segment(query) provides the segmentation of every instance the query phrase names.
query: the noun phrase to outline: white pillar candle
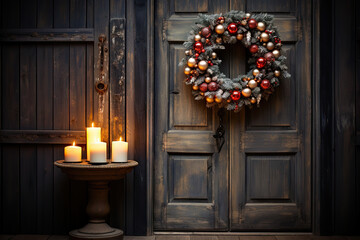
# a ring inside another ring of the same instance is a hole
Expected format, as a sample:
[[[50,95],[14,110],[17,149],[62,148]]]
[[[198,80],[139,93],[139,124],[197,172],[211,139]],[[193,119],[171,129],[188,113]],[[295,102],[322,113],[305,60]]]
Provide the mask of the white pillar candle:
[[[74,141],[72,146],[68,146],[64,148],[64,154],[65,158],[64,162],[81,162],[81,147],[77,146],[75,146],[75,141]]]
[[[128,147],[128,143],[123,141],[121,141],[121,137],[119,141],[113,141],[112,144],[112,162],[127,162]]]
[[[104,142],[100,142],[98,139],[98,142],[91,143],[90,146],[90,163],[107,163],[106,156],[106,143]]]
[[[90,156],[90,154],[91,144],[97,142],[99,138],[100,140],[101,138],[101,128],[99,127],[94,127],[94,123],[92,123],[92,127],[88,127],[86,130],[87,136],[87,159],[89,162]]]

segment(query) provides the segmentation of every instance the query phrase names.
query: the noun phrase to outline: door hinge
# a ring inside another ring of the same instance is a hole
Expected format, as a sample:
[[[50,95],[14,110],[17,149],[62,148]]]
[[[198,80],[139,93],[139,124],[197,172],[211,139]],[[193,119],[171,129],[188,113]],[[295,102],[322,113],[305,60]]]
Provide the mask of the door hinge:
[[[162,41],[165,42],[163,41],[167,40],[167,36],[168,22],[167,20],[163,19],[162,24]]]

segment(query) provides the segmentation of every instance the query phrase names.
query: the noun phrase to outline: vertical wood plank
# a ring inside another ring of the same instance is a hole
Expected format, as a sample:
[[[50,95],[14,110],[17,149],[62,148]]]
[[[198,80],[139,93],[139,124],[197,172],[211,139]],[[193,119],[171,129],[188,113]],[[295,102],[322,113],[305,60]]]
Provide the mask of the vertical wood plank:
[[[3,205],[2,207],[3,211],[2,213],[3,233],[10,234],[14,234],[20,232],[20,208],[19,210],[20,202],[20,193],[19,170],[19,147],[16,145],[3,145],[3,157],[2,167],[3,187]]]
[[[70,44],[70,86],[70,110],[69,116],[70,118],[70,130],[85,130],[85,108],[86,106],[85,101],[86,97],[85,94],[86,60],[86,49],[85,44]],[[87,193],[86,182],[70,181],[70,197],[71,201],[70,210],[71,227],[78,228],[86,223],[86,217],[85,210],[87,199]],[[87,9],[85,0],[80,0],[76,1],[70,1],[70,28],[86,28],[86,22]]]
[[[20,193],[19,170],[19,145],[3,145],[2,154],[2,205],[2,212],[1,216],[3,233],[16,233],[20,231]],[[8,44],[3,45],[1,58],[7,60],[2,62],[1,97],[2,109],[2,129],[19,129],[19,48],[18,44]],[[15,28],[19,27],[19,16],[20,10],[19,1],[3,1],[2,18],[3,28]]]
[[[326,235],[331,234],[334,228],[333,214],[334,198],[333,200],[334,186],[333,176],[334,166],[334,152],[328,149],[334,149],[334,134],[333,101],[329,102],[329,99],[334,99],[334,90],[333,92],[334,76],[333,51],[328,50],[333,46],[334,42],[332,30],[334,24],[328,24],[330,18],[333,23],[334,15],[333,2],[323,1],[319,1],[316,5],[317,9],[313,16],[320,16],[317,20],[317,29],[314,29],[314,34],[318,32],[314,44],[317,44],[319,47],[315,45],[313,49],[317,49],[319,52],[317,56],[313,61],[318,64],[319,69],[317,73],[319,80],[314,79],[314,89],[317,93],[317,99],[313,98],[318,103],[314,110],[314,114],[318,124],[313,128],[317,135],[314,141],[319,147],[315,153],[319,155],[314,167],[316,171],[314,180],[318,188],[314,190],[315,194],[313,202],[315,211],[315,227],[314,232]],[[316,31],[320,27],[320,32]]]
[[[126,114],[125,105],[125,100],[126,96],[125,91],[125,77],[126,72],[125,65],[126,52],[125,45],[125,29],[126,23],[124,18],[116,18],[116,15],[111,15],[110,26],[111,33],[110,34],[110,102],[110,142],[120,138],[125,139],[125,112]],[[111,183],[110,200],[111,212],[110,221],[112,225],[123,229],[124,225],[124,220],[125,214],[124,210],[125,206],[125,201],[124,180],[122,180]],[[119,0],[112,0],[110,3],[110,9],[119,8],[123,1]],[[113,14],[119,14],[117,10],[110,13]],[[111,144],[109,149],[111,154]]]
[[[126,208],[134,211],[125,213],[127,217],[126,224],[130,233],[132,230],[135,235],[141,235],[146,234],[146,227],[147,223],[146,214],[146,132],[147,127],[145,119],[146,113],[146,82],[147,78],[146,73],[147,59],[143,56],[147,55],[146,49],[147,33],[146,18],[146,5],[133,1],[128,0],[126,6],[126,16],[127,22],[126,39],[126,52],[127,50],[126,69],[127,74],[126,89],[127,94],[126,105],[126,138],[129,143],[129,159],[135,159],[140,163],[134,170],[132,175],[129,174],[126,179],[127,187],[126,192],[127,196]],[[143,94],[139,94],[139,89],[144,89]],[[135,72],[131,69],[137,69]],[[135,219],[131,219],[133,215]]]
[[[36,229],[36,214],[37,208],[36,200],[37,202],[36,189],[36,146],[20,146],[20,183],[21,195],[20,204],[21,214],[21,233],[35,233]],[[24,45],[20,47],[20,128],[25,130],[36,129],[36,98],[33,96],[36,96],[36,47]]]
[[[94,62],[94,47],[93,43],[88,43],[86,46],[86,126],[90,126],[93,121],[94,117]],[[87,3],[87,27],[89,28],[93,28],[94,26],[94,1],[92,0],[88,0]]]
[[[136,103],[134,92],[136,84],[135,75],[135,71],[130,71],[135,65],[135,58],[134,54],[135,48],[134,44],[136,36],[136,32],[132,29],[136,29],[135,14],[135,5],[133,1],[126,1],[126,17],[127,21],[126,32],[127,39],[126,44],[126,50],[127,54],[126,59],[126,94],[126,139],[129,144],[128,159],[135,159],[140,163],[135,149],[137,144],[135,144],[136,139],[135,122],[135,111],[140,113],[140,109],[136,109]],[[139,168],[140,164],[138,165],[135,170],[126,176],[126,225],[126,235],[134,235],[135,228],[134,227],[134,205],[135,207],[134,198],[134,179],[135,171]]]
[[[355,159],[360,159],[360,104],[360,53],[360,39],[357,39],[356,46],[356,68],[357,72],[356,73],[356,77],[355,81],[356,85],[355,113],[355,117],[356,123],[355,122],[356,132],[356,136],[358,140],[356,148],[355,157]],[[355,189],[357,189],[356,194],[357,197],[356,202],[360,202],[360,164],[356,163],[356,171],[355,175],[356,177]],[[360,28],[360,16],[356,14],[356,30]],[[356,8],[355,9],[356,13],[358,13],[360,12],[360,5],[359,1],[355,1]],[[357,207],[355,215],[360,217],[360,205],[358,204],[355,206]],[[360,225],[360,218],[356,218],[357,222],[355,225]]]
[[[21,196],[20,203],[20,233],[36,233],[36,221],[33,220],[37,218],[37,204],[36,181],[37,170],[36,167],[36,147],[35,145],[20,146],[20,192]],[[36,45],[22,44],[20,47],[20,129],[29,130],[36,129],[36,98],[33,96],[36,96]],[[26,1],[22,0],[21,2],[20,15],[20,24],[22,28],[36,28],[36,13],[37,3],[33,0]]]
[[[44,234],[48,234],[52,232],[53,222],[48,219],[53,219],[53,150],[52,146],[42,145],[37,146],[37,229],[37,233]],[[53,46],[50,42],[43,44],[38,44],[37,51],[37,130],[47,129],[49,130],[53,129]],[[37,28],[53,28],[53,1],[39,0],[38,5]]]
[[[82,44],[72,44],[70,47],[70,130],[85,130],[85,71],[86,67],[85,59],[86,47]]]
[[[104,68],[103,75],[100,74],[100,58],[101,54],[99,53],[101,48],[97,46],[99,41],[98,39],[101,34],[104,34],[106,37],[104,44],[104,49],[109,47],[108,41],[109,37],[109,0],[104,1],[100,0],[94,0],[94,29],[95,33],[94,52],[94,84],[100,80],[104,82],[105,84],[109,84],[109,65],[108,67],[109,59],[108,54],[104,52]],[[105,93],[101,94],[95,91],[94,94],[94,120],[97,126],[100,126],[102,129],[102,141],[109,141],[109,93],[108,89]]]
[[[335,92],[335,133],[334,137],[335,141],[335,198],[334,215],[335,225],[335,232],[338,234],[355,234],[356,224],[358,217],[354,210],[359,203],[356,200],[356,169],[355,146],[352,141],[355,131],[355,90],[356,86],[354,81],[355,77],[356,66],[352,52],[355,48],[355,37],[349,33],[354,32],[356,19],[355,10],[355,1],[349,0],[345,2],[334,1],[334,9],[336,9],[334,19],[334,28],[336,33],[334,36],[334,47],[343,42],[347,43],[342,45],[342,49],[334,48],[335,70],[335,83],[334,88]],[[343,18],[344,14],[348,17]]]
[[[54,45],[53,55],[54,81],[54,96],[53,94],[54,102],[53,118],[54,120],[54,129],[59,130],[66,130],[70,129],[69,124],[69,68],[69,55],[70,49],[69,44],[65,43]],[[58,234],[63,234],[69,231],[70,208],[69,204],[70,200],[70,186],[68,178],[60,169],[54,166],[53,170],[54,174],[53,212],[54,214],[53,233]],[[55,0],[54,3],[54,28],[69,28],[69,17],[70,13],[69,1]],[[64,146],[60,145],[53,146],[53,155],[54,161],[59,160],[64,158]]]

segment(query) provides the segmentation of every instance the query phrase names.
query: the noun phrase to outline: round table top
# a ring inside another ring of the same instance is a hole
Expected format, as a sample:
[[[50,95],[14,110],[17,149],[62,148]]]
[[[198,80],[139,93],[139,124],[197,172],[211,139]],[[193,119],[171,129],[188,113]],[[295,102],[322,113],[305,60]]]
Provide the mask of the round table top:
[[[128,160],[128,162],[118,163],[114,163],[109,160],[107,164],[91,164],[88,162],[84,160],[82,162],[76,163],[72,163],[64,162],[64,160],[59,160],[54,163],[54,164],[59,167],[62,168],[80,168],[95,169],[99,169],[118,168],[130,168],[134,167],[138,165],[138,162],[137,162],[133,160]]]
[[[88,181],[108,181],[117,180],[125,177],[126,174],[132,171],[133,168],[139,163],[133,160],[129,160],[125,163],[112,163],[109,159],[107,164],[91,164],[85,161],[85,160],[80,163],[64,163],[64,160],[59,160],[53,163],[58,167],[61,168],[62,171],[67,174],[70,179]]]

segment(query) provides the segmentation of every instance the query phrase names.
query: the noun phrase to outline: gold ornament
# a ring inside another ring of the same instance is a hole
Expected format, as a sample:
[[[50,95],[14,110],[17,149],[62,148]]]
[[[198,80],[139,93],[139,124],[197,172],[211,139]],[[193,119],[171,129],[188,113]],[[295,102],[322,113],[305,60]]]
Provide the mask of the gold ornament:
[[[213,59],[216,59],[217,58],[217,54],[214,52],[213,51],[211,55]]]
[[[228,100],[227,98],[227,102],[230,103],[231,101],[230,97]]]
[[[253,72],[253,76],[256,76],[260,73],[258,69],[254,69]]]
[[[273,50],[275,46],[274,47],[274,43],[270,42],[268,42],[267,45],[267,49],[271,51],[272,50]]]
[[[211,82],[211,78],[210,77],[206,77],[205,80],[206,83],[210,83]]]
[[[275,58],[278,58],[280,55],[280,51],[279,50],[275,50],[272,52]]]
[[[223,34],[225,30],[224,26],[220,24],[216,26],[215,29],[216,33],[219,34]]]
[[[263,31],[267,28],[266,27],[265,23],[261,22],[258,22],[257,27],[258,30]]]
[[[251,89],[250,88],[246,88],[242,90],[242,95],[247,98],[248,97],[252,96],[251,95]]]
[[[262,32],[260,36],[262,41],[264,42],[268,42],[269,40],[269,35],[267,33],[263,32],[263,34]]]
[[[195,35],[194,40],[196,41],[200,41],[201,40],[201,36],[199,35]]]
[[[206,70],[208,66],[208,62],[204,60],[201,60],[198,64],[198,68],[203,71],[205,71]]]
[[[250,13],[246,13],[245,16],[246,19],[249,19],[251,15]]]
[[[237,34],[236,39],[237,37],[237,40],[241,41],[242,40],[244,35],[242,34]]]
[[[203,96],[204,94],[204,92],[199,92],[201,93],[199,94]]]
[[[250,80],[248,83],[248,84],[251,89],[255,89],[253,88],[257,87],[257,82],[254,80]]]
[[[185,67],[184,72],[187,76],[188,75],[191,73],[191,69],[189,67]]]
[[[279,77],[281,72],[279,70],[275,70],[274,73],[275,76],[278,77]]]
[[[252,97],[250,101],[253,105],[254,104],[256,103],[256,98]]]
[[[206,101],[209,103],[213,103],[214,102],[214,98],[212,97],[206,97]]]
[[[241,20],[241,24],[244,26],[247,25],[247,20]]]
[[[186,55],[190,55],[190,50],[186,50],[185,53]]]
[[[215,101],[218,103],[221,103],[222,102],[222,98],[215,97]]]
[[[216,43],[221,44],[222,42],[222,38],[216,38]]]
[[[196,59],[194,58],[189,58],[187,63],[189,67],[195,67],[196,63]]]
[[[220,22],[222,25],[224,23],[224,19],[221,19]]]
[[[192,89],[196,91],[199,89],[199,86],[195,85],[193,85]]]

